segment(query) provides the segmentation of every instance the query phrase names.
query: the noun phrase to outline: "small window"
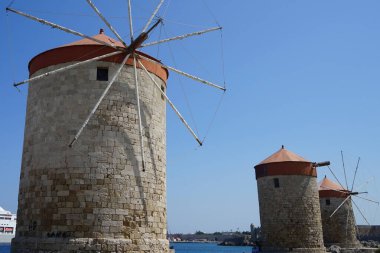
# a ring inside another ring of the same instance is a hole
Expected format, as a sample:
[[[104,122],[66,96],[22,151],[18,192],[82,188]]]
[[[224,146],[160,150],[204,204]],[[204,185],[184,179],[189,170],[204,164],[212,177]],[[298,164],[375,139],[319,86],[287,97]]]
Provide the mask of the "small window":
[[[331,204],[330,199],[326,199],[326,205],[330,205]]]
[[[161,90],[165,93],[165,88],[162,84],[161,86]],[[161,95],[162,101],[163,99],[164,101],[165,97],[162,93]]]
[[[279,180],[278,178],[274,178],[274,186],[275,188],[279,188],[280,187]]]
[[[99,67],[97,69],[97,80],[100,81],[108,81],[108,69],[109,68]]]

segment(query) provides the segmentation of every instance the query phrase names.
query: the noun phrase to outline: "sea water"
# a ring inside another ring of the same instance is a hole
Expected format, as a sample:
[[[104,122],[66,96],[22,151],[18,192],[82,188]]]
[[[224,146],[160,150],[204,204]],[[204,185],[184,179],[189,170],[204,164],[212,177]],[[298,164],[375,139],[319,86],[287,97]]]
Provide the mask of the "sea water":
[[[170,244],[174,247],[176,253],[248,253],[252,252],[252,247],[238,246],[218,246],[217,244],[211,243],[174,243]],[[10,253],[10,246],[9,244],[5,245],[4,244],[0,244],[0,253]]]
[[[174,248],[176,253],[251,253],[252,251],[252,247],[246,246],[220,246],[214,243],[173,243],[171,244]]]
[[[10,244],[0,244],[0,253],[10,253]]]

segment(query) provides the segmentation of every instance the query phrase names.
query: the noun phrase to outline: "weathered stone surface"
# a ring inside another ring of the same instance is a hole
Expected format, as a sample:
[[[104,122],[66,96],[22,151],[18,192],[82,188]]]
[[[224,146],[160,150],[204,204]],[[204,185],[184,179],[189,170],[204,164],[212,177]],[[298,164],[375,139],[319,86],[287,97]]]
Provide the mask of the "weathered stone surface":
[[[340,253],[341,251],[341,247],[340,247],[336,245],[333,245],[328,248],[328,252],[336,253]]]
[[[263,252],[308,252],[319,253],[326,252],[324,247],[320,211],[318,191],[316,178],[314,177],[299,175],[281,175],[277,176],[270,176],[262,177],[257,180],[260,210],[261,232],[263,243]],[[276,177],[279,181],[279,187],[275,188],[274,181]]]
[[[335,214],[331,217],[330,217],[333,212],[342,204],[345,199],[344,198],[330,197],[321,197],[320,200],[322,222],[323,232],[324,241],[327,246],[332,245],[336,245],[342,248],[356,248],[361,246],[357,239],[356,232],[356,227],[354,214],[352,209],[352,205],[350,200],[345,202]]]
[[[69,149],[68,145],[107,85],[105,81],[96,81],[96,67],[109,67],[109,78],[116,71],[118,64],[103,62],[89,64],[31,83],[29,89],[22,164],[20,180],[17,234],[12,243],[12,252],[169,252],[166,236],[166,126],[165,103],[159,91],[143,71],[139,70],[140,93],[144,142],[145,173],[142,169],[135,90],[132,67],[126,65],[73,148]],[[35,75],[64,66],[63,64],[39,70]],[[154,77],[158,83],[165,86],[161,79]]]

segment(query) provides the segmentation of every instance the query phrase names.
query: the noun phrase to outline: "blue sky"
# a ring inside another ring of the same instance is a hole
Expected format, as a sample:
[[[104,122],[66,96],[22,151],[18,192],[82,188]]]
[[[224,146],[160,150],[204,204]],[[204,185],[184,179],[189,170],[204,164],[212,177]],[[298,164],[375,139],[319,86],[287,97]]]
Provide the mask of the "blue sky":
[[[360,190],[370,192],[366,197],[379,200],[379,156],[380,64],[380,1],[324,0],[317,1],[293,0],[263,0],[219,1],[215,0],[167,1],[160,14],[165,18],[165,26],[152,33],[152,40],[204,29],[216,25],[216,21],[223,26],[223,51],[219,32],[149,49],[146,51],[170,65],[223,85],[222,51],[224,55],[225,79],[228,90],[213,122],[212,120],[223,93],[171,73],[167,93],[192,125],[198,129],[201,137],[207,136],[204,146],[200,148],[168,107],[167,128],[167,156],[168,224],[170,232],[176,232],[247,230],[250,223],[259,224],[259,211],[253,166],[285,145],[288,149],[312,161],[330,160],[335,173],[344,182],[339,150],[344,150],[349,181],[352,181],[357,157],[361,158],[356,186],[364,185]],[[11,83],[28,78],[27,65],[32,57],[43,51],[79,39],[74,36],[52,29],[2,10],[0,14],[0,28],[3,34],[0,41],[0,114],[2,118],[0,126],[0,139],[2,143],[0,150],[0,206],[15,212],[17,208],[17,197],[27,93],[27,86],[21,87],[19,93]],[[28,1],[17,0],[11,6],[94,36],[103,25],[84,1],[72,0],[62,1],[50,0]],[[128,37],[126,0],[94,1],[125,39]],[[148,3],[133,1],[135,30],[141,29],[158,0]],[[379,208],[366,202],[358,201],[371,224],[380,224]],[[325,175],[332,177],[327,168],[319,168],[319,180]],[[3,10],[11,1],[1,1],[0,6]],[[358,224],[364,220],[356,213]]]

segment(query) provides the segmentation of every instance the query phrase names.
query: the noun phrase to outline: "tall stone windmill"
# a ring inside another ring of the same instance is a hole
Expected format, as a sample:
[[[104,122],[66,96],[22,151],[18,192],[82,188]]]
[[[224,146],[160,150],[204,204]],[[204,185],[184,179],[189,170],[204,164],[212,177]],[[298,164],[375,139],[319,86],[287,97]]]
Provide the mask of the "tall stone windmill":
[[[149,34],[162,22],[162,18],[154,19],[164,1],[159,2],[140,34],[136,36],[133,31],[131,1],[128,1],[130,43],[126,42],[111,25],[91,0],[86,1],[118,40],[108,37],[102,29],[98,35],[90,36],[8,7],[9,11],[83,38],[75,42],[43,52],[32,59],[29,64],[30,79],[14,84],[14,87],[29,82],[27,110],[19,195],[17,234],[12,243],[12,252],[144,252],[167,253],[169,249],[166,228],[166,101],[201,146],[201,141],[165,93],[169,70],[202,83],[226,91],[223,87],[163,64],[158,60],[140,51],[142,48],[222,29],[218,27],[158,41],[147,43]]]

